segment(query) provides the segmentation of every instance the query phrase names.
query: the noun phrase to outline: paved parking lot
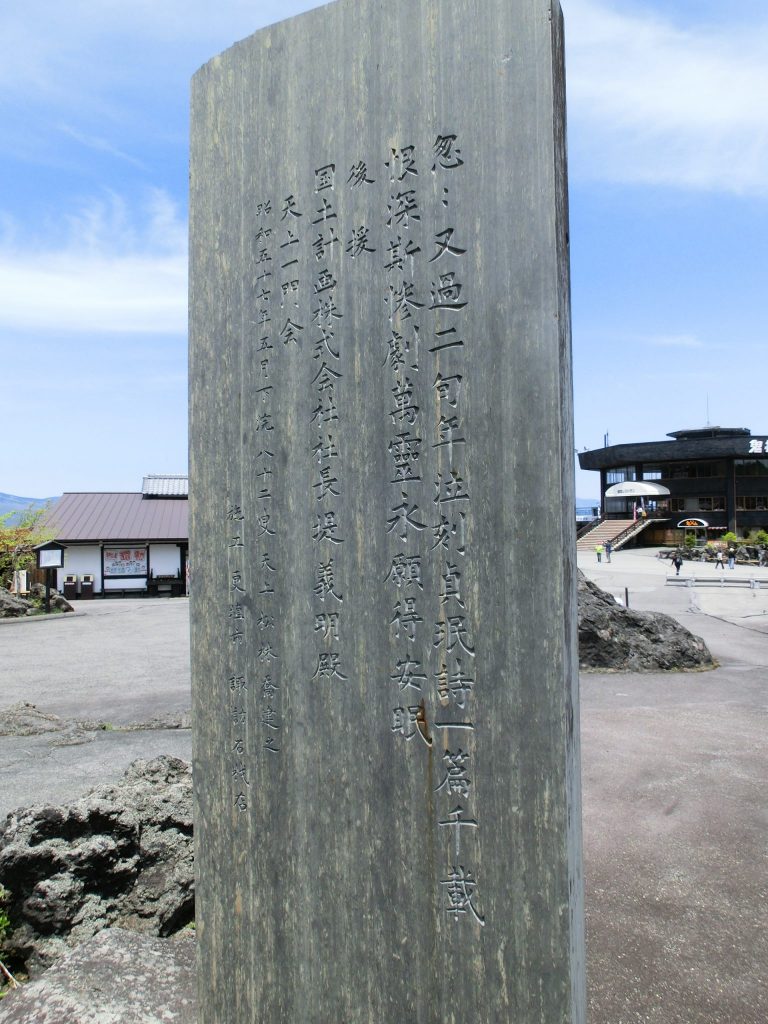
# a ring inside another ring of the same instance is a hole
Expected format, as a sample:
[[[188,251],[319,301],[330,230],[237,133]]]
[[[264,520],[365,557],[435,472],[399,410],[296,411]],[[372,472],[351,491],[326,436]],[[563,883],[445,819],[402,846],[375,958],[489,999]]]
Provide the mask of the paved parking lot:
[[[700,589],[694,602],[686,588],[666,587],[667,566],[648,552],[616,552],[610,565],[597,565],[594,555],[580,556],[580,564],[599,585],[623,598],[627,588],[632,608],[667,611],[707,641],[721,668],[693,674],[583,674],[581,689],[585,864],[588,935],[589,1024],[763,1024],[768,1018],[768,991],[764,982],[768,951],[768,861],[766,793],[768,756],[768,569],[763,590]],[[50,620],[0,623],[0,710],[24,700],[64,720],[56,732],[30,736],[0,735],[0,815],[19,804],[73,798],[97,783],[118,777],[133,758],[163,752],[190,757],[187,599],[149,601],[133,599],[80,603],[74,615]],[[73,722],[102,722],[106,729],[80,731]],[[124,731],[137,723],[151,728]]]

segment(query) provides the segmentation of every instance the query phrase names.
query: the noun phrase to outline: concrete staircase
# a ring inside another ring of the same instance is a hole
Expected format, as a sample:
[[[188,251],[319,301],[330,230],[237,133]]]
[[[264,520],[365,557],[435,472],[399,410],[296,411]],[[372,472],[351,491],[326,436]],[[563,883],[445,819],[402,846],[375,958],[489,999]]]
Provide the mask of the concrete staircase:
[[[599,544],[605,545],[606,541],[611,541],[615,551],[648,525],[649,520],[640,520],[636,522],[632,519],[618,520],[614,519],[608,520],[604,518],[577,541],[577,550],[586,551],[594,551],[595,546]],[[630,531],[619,543],[614,540],[626,531]],[[632,530],[636,525],[637,529]]]

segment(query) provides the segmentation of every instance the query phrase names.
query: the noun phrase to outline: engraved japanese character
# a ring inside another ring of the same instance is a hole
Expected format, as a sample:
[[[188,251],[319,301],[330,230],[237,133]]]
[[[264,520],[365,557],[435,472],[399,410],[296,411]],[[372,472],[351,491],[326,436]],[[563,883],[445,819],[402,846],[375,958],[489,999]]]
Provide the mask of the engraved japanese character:
[[[337,215],[333,209],[332,205],[326,197],[321,197],[321,206],[316,210],[317,216],[311,223],[314,224],[323,223],[331,219],[335,219]]]
[[[455,922],[459,922],[459,915],[471,913],[477,923],[481,926],[485,926],[485,920],[478,912],[474,904],[474,900],[476,893],[477,883],[469,871],[461,865],[457,866],[453,865],[446,879],[441,880],[441,885],[445,887],[448,902],[445,908],[447,913],[452,916]]]
[[[391,731],[396,734],[400,734],[409,742],[417,733],[427,746],[432,746],[432,739],[429,735],[423,699],[420,705],[394,708],[392,712],[392,722]]]
[[[336,515],[335,511],[327,511],[316,516],[316,521],[312,531],[312,536],[314,540],[318,542],[327,540],[335,544],[343,543],[343,539],[337,536],[337,532],[340,528],[336,520]]]
[[[409,425],[413,425],[419,414],[419,407],[412,401],[413,395],[413,386],[410,380],[406,377],[404,381],[397,381],[394,387],[391,389],[395,400],[395,409],[389,411],[394,424],[397,420],[403,421],[407,421]]]
[[[407,541],[407,535],[408,528],[419,531],[426,529],[426,525],[422,523],[414,517],[418,511],[418,505],[414,504],[408,507],[408,496],[406,492],[401,492],[403,501],[400,505],[390,510],[394,513],[387,521],[387,533],[391,532],[396,529],[400,531],[398,535],[403,542]]]
[[[412,283],[403,281],[398,287],[388,284],[389,297],[385,300],[389,308],[389,320],[393,320],[397,314],[401,312],[403,320],[411,318],[411,309],[417,309],[422,308],[424,304],[417,301],[414,295],[414,287]]]
[[[390,159],[384,163],[390,169],[390,182],[398,182],[404,180],[408,174],[418,176],[418,170],[416,169],[414,156],[415,150],[415,146],[408,146],[398,149],[390,149]]]
[[[460,854],[461,832],[461,828],[477,829],[478,825],[477,821],[471,818],[463,819],[464,809],[461,805],[457,805],[448,815],[446,819],[442,821],[438,821],[438,826],[452,830],[456,854],[457,858]]]
[[[364,252],[372,253],[376,251],[374,248],[368,246],[369,239],[368,235],[369,233],[367,228],[361,225],[358,229],[354,230],[345,248],[346,253],[352,258],[356,258]]]
[[[463,286],[455,280],[456,275],[453,271],[440,276],[437,283],[433,282],[431,291],[432,301],[431,309],[439,309],[458,310],[464,308],[468,303],[459,301],[460,296]]]
[[[230,690],[234,693],[242,693],[248,689],[246,678],[242,675],[234,675],[229,677],[228,684]]]
[[[460,587],[461,574],[456,566],[446,561],[445,570],[441,577],[442,583],[440,597],[442,605],[451,599],[455,601],[463,608],[464,604],[461,596]]]
[[[462,382],[462,375],[456,375],[448,377],[444,377],[438,372],[433,387],[437,392],[441,401],[445,401],[454,408],[456,408],[461,394]]]
[[[458,543],[455,548],[456,552],[465,555],[465,522],[466,514],[458,511],[458,516],[451,521],[445,516],[441,514],[440,522],[436,526],[432,527],[434,539],[431,551],[440,546],[447,550],[452,539],[458,537]]]
[[[433,353],[439,352],[447,349],[464,346],[464,341],[458,335],[456,327],[450,328],[436,332],[437,343],[428,350]]]
[[[394,483],[422,479],[417,470],[416,463],[419,459],[419,449],[422,442],[420,437],[412,437],[407,431],[397,435],[388,445],[388,449],[393,459],[395,466],[395,472],[394,477],[390,482]]]
[[[391,195],[387,208],[389,212],[389,216],[385,224],[389,227],[397,226],[405,230],[409,230],[411,220],[418,222],[421,220],[415,190],[411,189]]]
[[[447,479],[439,472],[434,483],[435,495],[433,502],[437,504],[447,503],[464,500],[469,501],[470,496],[466,491],[464,480],[455,469],[451,469]],[[463,442],[464,438],[451,438],[456,442]]]
[[[470,755],[459,749],[455,754],[448,750],[443,754],[443,762],[445,766],[445,775],[440,785],[436,787],[435,793],[446,787],[449,793],[455,793],[464,798],[468,798],[471,781],[468,774],[467,764]]]
[[[323,652],[318,655],[318,665],[312,679],[323,678],[329,679],[334,678],[345,680],[349,678],[341,672],[341,667],[340,656],[338,652]]]
[[[339,457],[339,451],[334,438],[332,434],[326,434],[327,441],[323,441],[321,437],[313,449],[313,456],[315,456],[319,465],[324,460]]]
[[[247,808],[247,801],[244,793],[241,792],[235,797],[234,804],[240,813],[244,812]]]
[[[451,228],[447,228],[435,236],[436,253],[430,258],[428,262],[434,262],[447,253],[453,255],[461,255],[466,253],[465,249],[459,248],[450,244],[455,229]]]
[[[339,352],[331,346],[334,338],[334,331],[331,326],[318,325],[318,329],[321,333],[321,337],[314,341],[314,349],[313,358],[318,359],[322,357],[324,348],[334,358],[339,359]]]
[[[400,235],[396,239],[391,239],[388,244],[387,255],[387,259],[384,264],[384,270],[389,271],[396,269],[403,270],[406,258],[412,258],[422,250],[413,240],[407,240],[404,244]]]
[[[438,425],[438,432],[440,440],[431,446],[434,448],[456,444],[466,444],[464,436],[457,436],[461,428],[457,417],[453,416],[449,417],[441,416]]]
[[[450,676],[444,661],[435,673],[438,683],[438,693],[442,707],[449,705],[451,701],[458,707],[464,710],[468,698],[474,685],[474,679],[464,674],[461,659],[457,658],[454,672]]]
[[[315,179],[315,193],[328,189],[334,188],[335,164],[328,164],[314,171]]]
[[[323,362],[311,383],[321,392],[333,389],[337,381],[341,379],[343,375],[335,371],[324,362]]]
[[[375,179],[369,178],[367,166],[364,162],[360,161],[351,167],[347,183],[354,187],[358,187],[363,184],[370,184],[375,182]]]
[[[327,237],[323,232],[319,232],[317,237],[312,244],[312,248],[315,259],[319,262],[332,253],[332,246],[338,244],[340,240],[335,233],[335,229],[333,225],[329,225]]]
[[[241,604],[237,603],[229,606],[229,617],[236,620],[245,620],[245,608]]]
[[[244,521],[245,519],[241,506],[234,504],[228,504],[226,515],[227,520],[234,521]]]
[[[423,590],[421,574],[421,555],[407,555],[399,554],[394,557],[385,582],[391,581],[399,588],[406,588],[414,585]]]
[[[311,422],[319,421],[327,424],[332,423],[338,420],[338,411],[333,397],[333,393],[329,392],[325,397],[321,396],[318,406],[313,411],[311,417]]]
[[[331,295],[328,298],[322,301],[316,309],[312,311],[312,319],[314,323],[319,324],[331,325],[333,319],[341,319],[343,315],[338,309]]]
[[[390,679],[397,681],[399,689],[401,691],[408,687],[421,690],[421,680],[426,681],[426,675],[415,670],[421,668],[421,663],[418,659],[411,660],[407,654],[403,659],[397,661],[396,666],[396,672],[390,675]]]
[[[296,219],[304,215],[296,210],[296,203],[293,195],[290,195],[284,200],[281,215],[281,221],[287,219],[285,218],[290,215]]]
[[[271,675],[267,674],[264,679],[261,685],[261,689],[262,699],[272,699],[279,688],[273,681]]]
[[[241,585],[243,581],[242,573],[239,571],[234,571],[231,575],[230,589],[236,593],[245,594],[245,590]]]
[[[318,295],[333,288],[337,285],[337,281],[329,270],[325,269],[319,273],[318,277],[313,286],[315,294]]]
[[[399,640],[401,633],[401,627],[405,632],[406,636],[409,641],[414,642],[416,638],[416,626],[418,622],[423,622],[423,618],[419,616],[416,607],[415,597],[405,597],[402,602],[398,601],[395,606],[393,616],[389,626],[395,626],[395,635]]]
[[[280,729],[278,712],[274,710],[270,705],[261,711],[261,723],[264,727],[276,731]]]
[[[330,494],[336,496],[340,496],[340,491],[333,486],[338,483],[338,478],[329,476],[332,471],[330,467],[322,467],[320,471],[321,479],[313,484],[313,488],[316,492],[315,496],[317,500],[322,500],[326,495]]]
[[[436,648],[445,643],[449,652],[453,650],[458,644],[471,657],[475,656],[474,649],[471,645],[471,640],[466,622],[466,616],[462,615],[448,616],[445,621],[441,620],[435,624],[435,632],[432,646]]]
[[[464,161],[460,159],[461,150],[455,146],[457,136],[454,134],[450,135],[438,135],[433,146],[433,153],[435,157],[435,162],[432,166],[432,172],[439,166],[444,169],[455,169],[464,164]]]
[[[246,776],[247,767],[243,761],[238,760],[233,763],[232,770],[232,778],[238,780],[247,786],[251,786]]]
[[[315,620],[314,631],[323,633],[323,640],[334,639],[339,640],[339,613],[335,612],[323,613],[315,614]]]
[[[343,603],[343,596],[335,592],[335,582],[334,561],[331,557],[327,563],[320,562],[315,569],[315,584],[313,590],[314,594],[322,601],[325,601],[326,596],[333,596],[339,603]]]
[[[282,340],[285,346],[292,341],[298,346],[300,339],[300,332],[304,332],[304,327],[295,323],[289,318],[288,318],[279,333]]]

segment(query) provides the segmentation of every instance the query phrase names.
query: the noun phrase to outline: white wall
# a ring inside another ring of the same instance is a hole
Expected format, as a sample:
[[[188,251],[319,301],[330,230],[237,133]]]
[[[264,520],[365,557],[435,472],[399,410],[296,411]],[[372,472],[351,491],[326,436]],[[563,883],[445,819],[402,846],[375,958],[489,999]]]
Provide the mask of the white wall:
[[[150,571],[156,575],[177,575],[181,572],[180,559],[180,550],[179,545],[173,544],[150,544],[149,559]]]
[[[80,591],[80,580],[83,574],[91,574],[94,578],[94,592],[100,592],[102,585],[101,571],[102,567],[101,556],[101,549],[99,545],[79,545],[75,546],[66,546],[64,556],[64,568],[57,571],[57,590],[62,591],[65,576],[74,574],[78,575],[78,594]]]

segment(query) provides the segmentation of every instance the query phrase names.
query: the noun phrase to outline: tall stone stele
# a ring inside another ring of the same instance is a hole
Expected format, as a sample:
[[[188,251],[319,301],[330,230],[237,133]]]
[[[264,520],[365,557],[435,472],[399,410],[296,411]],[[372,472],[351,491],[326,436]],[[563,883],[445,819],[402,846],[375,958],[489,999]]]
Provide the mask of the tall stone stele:
[[[191,196],[191,578],[201,1024],[580,1024],[584,1018],[571,374],[562,22],[557,0],[340,0],[254,34],[199,70],[193,84]]]

